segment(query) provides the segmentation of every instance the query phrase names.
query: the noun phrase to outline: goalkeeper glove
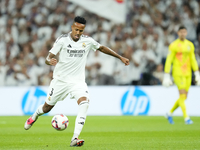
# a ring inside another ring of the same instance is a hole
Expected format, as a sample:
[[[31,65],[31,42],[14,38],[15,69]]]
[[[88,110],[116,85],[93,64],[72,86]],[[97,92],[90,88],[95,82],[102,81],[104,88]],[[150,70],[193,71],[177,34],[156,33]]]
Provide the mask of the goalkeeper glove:
[[[194,72],[196,85],[200,86],[200,75],[199,71],[196,71]]]
[[[163,86],[168,87],[172,85],[173,84],[171,78],[170,79],[170,74],[168,73],[166,73],[165,72],[164,77],[162,84]],[[199,77],[200,77],[200,76],[199,75]]]

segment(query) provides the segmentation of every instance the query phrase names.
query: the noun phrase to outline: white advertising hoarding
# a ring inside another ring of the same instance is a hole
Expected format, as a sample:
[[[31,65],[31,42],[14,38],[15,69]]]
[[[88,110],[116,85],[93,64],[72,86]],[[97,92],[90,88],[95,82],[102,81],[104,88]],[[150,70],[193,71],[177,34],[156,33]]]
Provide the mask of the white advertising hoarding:
[[[90,106],[88,111],[88,115],[145,115],[162,116],[171,109],[174,103],[179,97],[177,88],[174,86],[167,88],[160,86],[141,86],[137,87],[133,86],[89,86],[90,102]],[[0,116],[11,115],[30,115],[35,112],[38,106],[44,103],[47,95],[48,87],[0,87],[0,91],[1,95],[0,100]],[[57,114],[62,113],[66,115],[76,115],[78,110],[78,106],[75,100],[70,98],[70,95],[63,101],[59,101],[56,105],[48,115],[53,115]],[[189,93],[188,98],[186,101],[187,111],[189,115],[194,116],[200,116],[200,87],[191,87]],[[175,112],[174,115],[183,115],[179,107]]]

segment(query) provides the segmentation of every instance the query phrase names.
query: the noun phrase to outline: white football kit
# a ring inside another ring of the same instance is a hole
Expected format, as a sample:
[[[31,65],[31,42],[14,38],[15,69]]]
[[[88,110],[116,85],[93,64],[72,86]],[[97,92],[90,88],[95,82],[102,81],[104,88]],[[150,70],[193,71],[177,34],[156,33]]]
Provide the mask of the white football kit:
[[[55,105],[57,101],[64,100],[69,93],[71,96],[71,98],[75,98],[77,100],[81,97],[85,97],[89,98],[88,89],[87,85],[85,82],[85,68],[87,56],[90,50],[96,51],[100,46],[101,45],[92,38],[84,35],[83,34],[77,42],[73,41],[71,37],[71,31],[70,33],[62,35],[56,40],[52,48],[49,52],[55,55],[59,54],[59,60],[55,67],[53,74],[53,80],[51,81],[46,102],[47,104],[51,105]]]

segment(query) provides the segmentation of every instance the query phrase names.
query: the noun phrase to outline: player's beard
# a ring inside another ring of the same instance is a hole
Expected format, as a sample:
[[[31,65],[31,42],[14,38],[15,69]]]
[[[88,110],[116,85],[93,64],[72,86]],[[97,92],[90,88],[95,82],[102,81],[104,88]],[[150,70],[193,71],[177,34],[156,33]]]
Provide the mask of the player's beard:
[[[75,37],[75,39],[79,40],[80,36],[78,35],[73,36]]]
[[[75,41],[78,41],[80,37],[79,35],[75,34],[75,36],[72,32],[71,34],[71,38]]]
[[[184,41],[186,37],[185,35],[180,35],[179,38],[181,41]]]
[[[80,37],[79,35],[74,35],[73,38],[74,41],[78,41]]]
[[[185,37],[180,37],[180,40],[184,41],[185,39]]]

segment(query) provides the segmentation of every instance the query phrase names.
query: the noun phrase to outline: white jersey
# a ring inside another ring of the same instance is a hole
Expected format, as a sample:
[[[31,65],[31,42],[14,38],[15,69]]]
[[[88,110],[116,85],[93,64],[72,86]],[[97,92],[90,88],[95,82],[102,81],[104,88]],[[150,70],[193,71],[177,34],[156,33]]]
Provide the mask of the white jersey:
[[[50,52],[55,55],[59,52],[59,61],[56,65],[54,70],[53,77],[59,80],[66,82],[85,82],[85,68],[87,56],[90,50],[96,51],[100,46],[101,45],[92,38],[84,35],[83,34],[77,42],[73,41],[71,37],[71,31],[70,33],[62,35],[56,40],[52,48],[49,52]]]

